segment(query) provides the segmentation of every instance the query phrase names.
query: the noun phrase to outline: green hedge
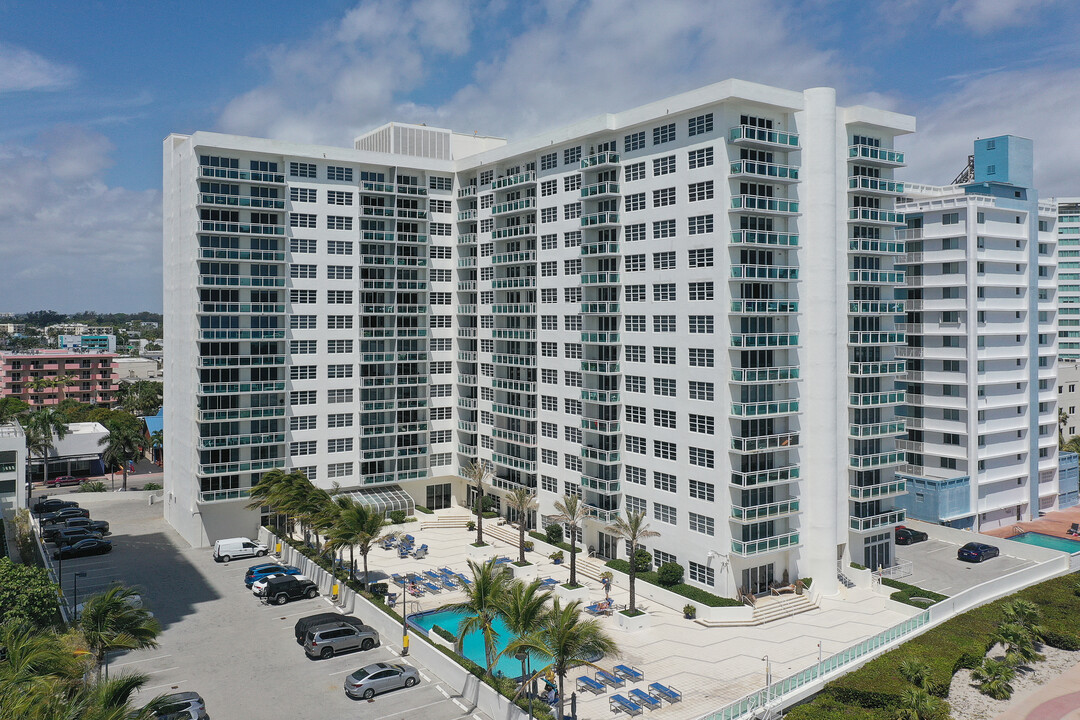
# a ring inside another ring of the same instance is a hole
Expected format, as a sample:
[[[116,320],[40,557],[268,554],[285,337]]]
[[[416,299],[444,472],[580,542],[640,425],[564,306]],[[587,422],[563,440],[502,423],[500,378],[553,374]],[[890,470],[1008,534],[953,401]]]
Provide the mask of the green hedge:
[[[4,524],[3,519],[0,519],[0,558],[7,557],[8,553],[7,548],[6,533],[5,535]]]
[[[457,643],[457,636],[438,625],[434,625],[432,629],[434,633],[443,639],[453,643]]]
[[[433,510],[426,507],[417,505],[415,508],[418,512],[425,514],[433,514]]]
[[[734,599],[717,596],[702,589],[683,583],[667,586],[663,585],[659,582],[656,571],[637,572],[635,576],[638,581],[654,585],[709,607],[738,607],[743,604],[739,601]],[[630,568],[629,562],[617,559],[605,563],[608,568],[628,575]]]
[[[894,720],[894,711],[888,710],[858,708],[847,705],[832,698],[820,697],[812,703],[800,705],[790,709],[784,715],[785,720]]]
[[[1080,614],[1080,599],[1073,592],[1074,576],[1064,576],[1044,582],[957,616],[918,636],[839,679],[826,685],[824,693],[811,704],[821,709],[829,701],[867,709],[894,708],[899,704],[901,692],[911,686],[902,680],[898,668],[903,661],[910,659],[926,663],[930,669],[930,692],[940,696],[946,695],[953,675],[961,668],[972,668],[980,663],[990,646],[990,637],[1002,619],[1004,606],[1013,599],[1021,598],[1036,604],[1040,613],[1040,623],[1047,631],[1046,644],[1063,649],[1080,648],[1076,619]],[[833,716],[801,714],[791,717],[808,719]]]
[[[527,534],[535,540],[549,544],[550,544],[545,534],[533,531],[531,531]],[[568,553],[571,552],[571,547],[569,543],[565,542],[561,542],[557,544],[558,548],[563,550]],[[573,549],[574,554],[582,552],[583,548],[579,545]]]
[[[894,588],[898,591],[893,593],[889,596],[892,600],[920,608],[924,608],[941,601],[947,599],[948,596],[937,593],[891,579],[883,578],[881,581],[883,585]],[[913,597],[927,598],[933,602],[925,603],[912,601]]]

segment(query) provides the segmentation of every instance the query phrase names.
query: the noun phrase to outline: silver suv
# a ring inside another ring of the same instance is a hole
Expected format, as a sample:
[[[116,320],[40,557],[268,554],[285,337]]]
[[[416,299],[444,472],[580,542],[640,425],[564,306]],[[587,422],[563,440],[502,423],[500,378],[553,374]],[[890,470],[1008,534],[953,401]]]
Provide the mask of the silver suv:
[[[379,635],[374,628],[364,625],[357,626],[346,622],[337,621],[319,625],[308,630],[304,640],[304,647],[306,654],[310,657],[331,658],[335,653],[357,649],[367,651],[379,643]]]

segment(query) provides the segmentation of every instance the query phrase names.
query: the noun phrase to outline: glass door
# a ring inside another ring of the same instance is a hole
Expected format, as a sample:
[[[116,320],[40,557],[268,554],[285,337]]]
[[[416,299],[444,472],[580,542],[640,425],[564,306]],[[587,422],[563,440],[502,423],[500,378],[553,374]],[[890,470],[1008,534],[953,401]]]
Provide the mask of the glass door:
[[[609,560],[617,558],[618,548],[618,540],[616,537],[600,532],[598,534],[598,545],[596,551],[597,556]]]
[[[768,564],[752,568],[742,570],[742,587],[748,592],[756,596],[768,594],[770,585],[774,579],[774,564]]]

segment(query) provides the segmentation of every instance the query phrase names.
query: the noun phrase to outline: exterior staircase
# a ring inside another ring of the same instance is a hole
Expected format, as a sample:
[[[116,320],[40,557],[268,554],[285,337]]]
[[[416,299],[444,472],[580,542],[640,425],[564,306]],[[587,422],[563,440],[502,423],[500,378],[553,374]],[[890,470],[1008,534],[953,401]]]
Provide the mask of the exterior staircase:
[[[472,517],[471,515],[438,515],[434,516],[427,516],[419,522],[420,530],[432,528],[465,528]]]
[[[697,623],[706,627],[736,627],[757,626],[812,610],[818,606],[810,599],[809,592],[802,595],[792,594],[784,594],[758,598],[754,607],[753,617],[749,620],[723,621],[713,621],[697,619]]]

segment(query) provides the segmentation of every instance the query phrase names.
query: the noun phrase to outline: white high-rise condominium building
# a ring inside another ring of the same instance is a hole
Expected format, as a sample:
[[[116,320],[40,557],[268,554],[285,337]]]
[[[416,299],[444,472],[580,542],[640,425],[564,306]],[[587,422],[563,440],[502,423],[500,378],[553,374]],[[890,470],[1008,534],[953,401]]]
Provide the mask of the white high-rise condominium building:
[[[902,334],[893,321],[905,311],[893,292],[905,279],[894,266],[903,219],[892,206],[903,187],[891,179],[904,156],[892,149],[895,136],[914,131],[914,118],[865,107],[837,107],[831,88],[794,92],[729,80],[625,112],[598,116],[521,143],[395,123],[358,138],[353,150],[204,133],[171,136],[165,141],[166,517],[192,544],[255,531],[260,515],[244,510],[247,491],[268,468],[300,468],[322,488],[335,483],[369,503],[440,507],[472,501],[460,470],[476,457],[494,468],[493,498],[518,485],[536,489],[540,505],[530,524],[545,526],[563,494],[580,494],[591,512],[581,541],[602,557],[625,557],[626,549],[606,528],[619,513],[643,511],[660,536],[647,544],[656,562],[682,563],[689,582],[729,596],[739,587],[761,593],[773,580],[810,576],[828,592],[839,560],[890,565],[892,527],[905,517],[896,507],[898,450]]]
[[[899,233],[906,244],[907,345],[901,352],[907,359],[907,438],[900,443],[908,455],[898,477],[907,483],[908,494],[900,501],[911,517],[981,530],[1030,519],[1057,506],[1058,487],[1057,428],[1057,238],[1054,231],[1057,209],[1053,202],[1040,202],[1032,182],[1032,141],[1012,135],[976,140],[971,168],[960,184],[945,187],[907,184],[900,207],[906,214],[907,228]]]
[[[1057,230],[1058,252],[1058,327],[1059,359],[1075,361],[1080,360],[1080,197],[1062,197],[1053,199],[1058,203]]]

